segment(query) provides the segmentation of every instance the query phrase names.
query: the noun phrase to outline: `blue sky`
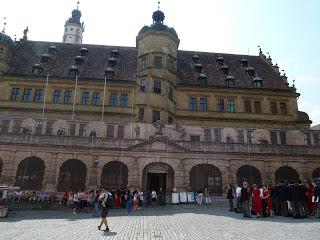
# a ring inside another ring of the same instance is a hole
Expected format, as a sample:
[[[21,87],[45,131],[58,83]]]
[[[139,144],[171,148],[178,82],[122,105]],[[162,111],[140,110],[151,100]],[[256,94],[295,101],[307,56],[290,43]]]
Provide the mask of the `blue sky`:
[[[165,23],[176,30],[181,41],[178,49],[185,50],[232,53],[241,54],[258,54],[258,45],[260,45],[265,53],[269,52],[274,62],[284,69],[290,83],[296,78],[297,91],[302,94],[299,99],[299,109],[308,113],[314,125],[320,123],[320,100],[318,88],[320,79],[320,50],[319,46],[320,40],[320,1],[314,0],[202,0],[195,1],[182,0],[161,0],[161,8],[166,16]],[[135,46],[135,38],[142,25],[150,25],[152,12],[157,8],[157,0],[103,0],[81,0],[80,6],[85,24],[84,43],[111,45]],[[76,5],[76,1],[70,0],[30,0],[26,1],[16,0],[2,1],[0,11],[0,24],[3,25],[3,17],[7,17],[7,33],[13,37],[21,38],[24,27],[29,26],[29,39],[33,40],[54,41],[62,41],[65,20],[70,16],[72,10]]]

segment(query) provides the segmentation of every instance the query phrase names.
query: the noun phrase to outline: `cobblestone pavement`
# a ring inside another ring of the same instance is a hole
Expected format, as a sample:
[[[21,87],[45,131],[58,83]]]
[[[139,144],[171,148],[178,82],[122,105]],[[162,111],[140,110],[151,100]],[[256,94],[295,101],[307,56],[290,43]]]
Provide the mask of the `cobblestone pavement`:
[[[32,239],[47,240],[52,239],[56,240],[87,239],[121,239],[125,240],[134,239],[214,239],[222,240],[227,239],[264,239],[295,240],[320,239],[320,219],[313,218],[303,219],[296,219],[279,217],[260,219],[242,219],[241,215],[231,212],[226,211],[227,207],[224,203],[219,203],[209,206],[186,205],[174,206],[169,206],[154,208],[147,208],[137,213],[133,213],[129,217],[124,210],[111,210],[108,219],[111,232],[107,233],[97,230],[99,219],[90,218],[90,214],[81,213],[74,215],[66,210],[42,210],[10,212],[9,218],[0,220],[0,240],[19,239],[27,240]]]

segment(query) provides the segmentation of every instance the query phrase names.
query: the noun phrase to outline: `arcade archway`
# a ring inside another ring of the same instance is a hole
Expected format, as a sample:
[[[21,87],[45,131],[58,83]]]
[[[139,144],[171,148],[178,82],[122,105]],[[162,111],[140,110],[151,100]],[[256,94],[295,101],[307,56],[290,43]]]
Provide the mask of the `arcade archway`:
[[[275,174],[275,182],[276,184],[281,181],[284,181],[287,185],[287,183],[294,182],[299,180],[299,175],[297,171],[291,167],[285,166],[278,168]]]
[[[45,169],[45,165],[43,160],[37,157],[28,157],[20,162],[17,169],[15,181],[15,186],[19,186],[23,190],[41,190]]]
[[[64,162],[60,168],[58,183],[57,190],[58,192],[73,191],[78,191],[81,189],[85,189],[85,188],[87,169],[86,165],[80,160],[74,159],[70,159],[65,162]]]
[[[197,191],[201,190],[203,191],[206,186],[207,186],[211,194],[216,195],[221,195],[222,193],[222,176],[220,170],[216,166],[209,164],[199,164],[191,168],[189,175],[190,181],[190,186],[192,191]]]
[[[249,185],[256,184],[259,186],[262,184],[262,180],[260,171],[256,168],[254,166],[248,165],[242,165],[237,171],[237,182],[238,186],[242,186],[243,182],[248,182]]]
[[[128,167],[123,163],[119,161],[113,161],[108,163],[103,167],[101,175],[101,180],[100,185],[103,187],[108,187],[110,190],[113,189],[117,190],[122,188],[127,189],[128,179]]]
[[[314,170],[312,174],[312,178],[314,179],[315,178],[320,178],[320,168],[318,168]]]

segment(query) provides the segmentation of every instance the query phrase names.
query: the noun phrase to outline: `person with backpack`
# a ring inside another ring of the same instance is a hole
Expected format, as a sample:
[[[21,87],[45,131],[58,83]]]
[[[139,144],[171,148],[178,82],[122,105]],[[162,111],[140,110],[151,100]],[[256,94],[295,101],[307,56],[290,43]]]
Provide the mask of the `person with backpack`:
[[[101,221],[99,227],[98,225],[98,230],[101,230],[102,225],[105,224],[106,228],[105,231],[108,232],[110,231],[108,226],[107,217],[109,210],[112,206],[112,204],[113,198],[111,193],[110,193],[108,188],[105,188],[102,192],[100,196],[99,197],[99,201],[101,201]]]

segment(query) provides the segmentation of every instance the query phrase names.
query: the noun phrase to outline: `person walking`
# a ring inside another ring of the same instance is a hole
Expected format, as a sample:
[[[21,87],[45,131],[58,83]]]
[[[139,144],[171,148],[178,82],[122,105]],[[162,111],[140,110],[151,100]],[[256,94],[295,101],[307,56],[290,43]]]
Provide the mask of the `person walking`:
[[[202,205],[203,198],[203,194],[202,190],[199,190],[198,192],[198,196],[197,201],[198,205]]]
[[[233,189],[231,185],[232,184],[228,184],[227,193],[227,198],[229,202],[229,211],[234,211],[234,207],[233,200],[234,198],[233,193]]]
[[[140,210],[139,209],[139,198],[138,191],[136,191],[134,192],[133,201],[133,207],[134,211]]]
[[[241,184],[239,184],[236,189],[236,195],[237,211],[238,213],[242,213],[242,206],[240,201],[241,191],[241,187],[239,185]]]
[[[250,213],[249,206],[250,195],[249,194],[249,185],[246,181],[245,183],[244,181],[243,186],[241,189],[240,202],[242,206],[243,216],[243,217],[248,218],[252,218]]]
[[[210,192],[207,186],[205,186],[204,192],[206,204],[209,205],[211,205]]]
[[[152,206],[155,207],[156,205],[157,198],[157,194],[155,190],[153,189],[151,193],[151,198]]]
[[[100,195],[98,200],[101,201],[101,221],[99,227],[98,225],[98,230],[101,230],[102,225],[104,224],[106,227],[105,231],[107,232],[111,231],[110,230],[108,226],[107,217],[111,203],[113,200],[112,194],[110,193],[108,188],[105,188]]]

